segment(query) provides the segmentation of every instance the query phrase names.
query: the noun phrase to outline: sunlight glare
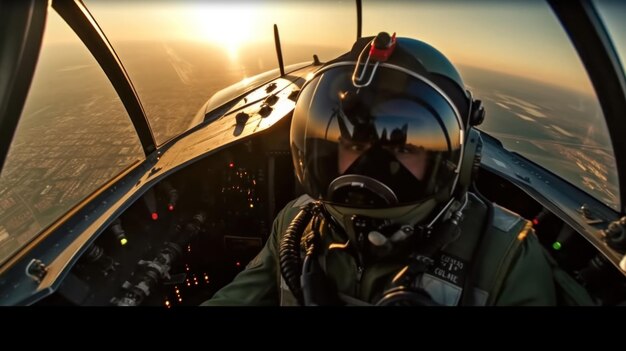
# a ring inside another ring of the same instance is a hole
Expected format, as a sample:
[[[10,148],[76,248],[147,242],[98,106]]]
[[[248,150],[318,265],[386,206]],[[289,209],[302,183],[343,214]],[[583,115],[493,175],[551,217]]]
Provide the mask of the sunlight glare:
[[[247,77],[247,76],[243,78],[240,83],[245,86],[247,86],[254,80],[250,77]]]
[[[205,41],[219,45],[225,49],[230,59],[234,61],[238,59],[238,53],[241,46],[254,40],[255,31],[258,24],[257,18],[263,15],[259,13],[259,5],[252,3],[218,4],[213,3],[199,3],[192,9],[194,18],[194,22],[198,28],[197,35],[201,41]]]

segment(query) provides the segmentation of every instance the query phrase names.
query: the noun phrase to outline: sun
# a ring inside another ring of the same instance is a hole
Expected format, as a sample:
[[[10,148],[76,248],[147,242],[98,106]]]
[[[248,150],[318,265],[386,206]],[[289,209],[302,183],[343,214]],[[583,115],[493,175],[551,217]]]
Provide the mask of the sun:
[[[260,6],[247,2],[242,3],[226,4],[215,4],[209,3],[199,4],[194,7],[192,11],[197,32],[195,34],[198,40],[216,44],[224,48],[231,60],[237,60],[239,50],[241,46],[254,40],[256,35],[255,31],[258,26],[257,17],[262,16]]]

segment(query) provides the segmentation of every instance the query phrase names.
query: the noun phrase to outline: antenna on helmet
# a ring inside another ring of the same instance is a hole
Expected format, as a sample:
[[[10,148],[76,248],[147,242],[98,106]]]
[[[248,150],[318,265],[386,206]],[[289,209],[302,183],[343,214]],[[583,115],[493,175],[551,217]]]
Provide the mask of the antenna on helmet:
[[[369,51],[366,59],[360,74],[359,73],[359,68],[362,64],[361,62],[364,56],[364,53],[367,47],[363,49],[358,58],[352,77],[352,82],[355,87],[359,88],[368,86],[372,81],[380,62],[386,62],[393,52],[396,46],[396,32],[391,36],[385,32],[380,32],[371,42],[369,46]],[[369,76],[366,81],[365,77],[368,71],[370,62],[372,62],[373,66],[370,71]]]

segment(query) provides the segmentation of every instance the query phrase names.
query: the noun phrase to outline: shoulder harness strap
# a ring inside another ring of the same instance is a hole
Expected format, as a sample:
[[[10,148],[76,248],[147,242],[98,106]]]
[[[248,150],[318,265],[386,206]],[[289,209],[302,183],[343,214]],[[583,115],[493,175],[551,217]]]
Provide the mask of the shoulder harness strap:
[[[435,298],[436,302],[446,305],[474,305],[472,297],[476,292],[471,291],[473,266],[472,262],[484,232],[487,220],[488,206],[474,194],[468,192],[468,204],[463,213],[463,218],[460,224],[461,233],[458,239],[446,245],[434,259],[435,263],[425,275],[423,283],[426,287],[433,288],[428,293],[438,295],[443,294],[448,298]]]

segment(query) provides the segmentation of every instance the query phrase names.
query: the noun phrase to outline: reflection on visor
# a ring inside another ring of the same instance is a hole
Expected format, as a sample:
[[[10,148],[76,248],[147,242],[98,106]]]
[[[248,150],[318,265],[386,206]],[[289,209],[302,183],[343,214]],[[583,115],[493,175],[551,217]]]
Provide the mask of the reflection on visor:
[[[368,87],[356,89],[351,84],[349,66],[330,69],[312,80],[304,87],[295,109],[292,124],[292,149],[297,175],[311,196],[332,202],[364,207],[374,207],[373,195],[364,190],[363,184],[381,183],[397,198],[397,204],[413,203],[438,194],[449,194],[453,188],[461,152],[461,127],[455,110],[447,98],[426,82],[402,72],[384,67]]]
[[[388,144],[381,147],[391,154],[419,180],[423,180],[428,160],[428,154],[424,148],[409,144]],[[340,138],[338,153],[338,166],[339,174],[343,174],[359,157],[372,147],[373,144],[368,142],[357,142],[346,139]]]
[[[340,130],[338,166],[339,174],[343,174],[353,162],[374,145],[379,146],[391,154],[419,180],[423,180],[427,161],[427,150],[434,150],[441,151],[448,150],[450,141],[445,130],[439,122],[433,120],[433,114],[418,103],[408,100],[392,99],[370,107],[360,103],[353,93],[340,93],[339,108],[337,116],[337,122]]]
[[[432,108],[416,99],[405,99],[395,98],[376,103],[363,102],[352,93],[342,93],[336,115],[338,125],[340,133],[339,139],[356,143],[364,143],[379,144],[393,148],[411,148],[416,149],[423,148],[436,151],[448,151],[452,149],[451,140],[440,116]],[[328,134],[327,127],[326,140],[332,140],[332,136]]]

